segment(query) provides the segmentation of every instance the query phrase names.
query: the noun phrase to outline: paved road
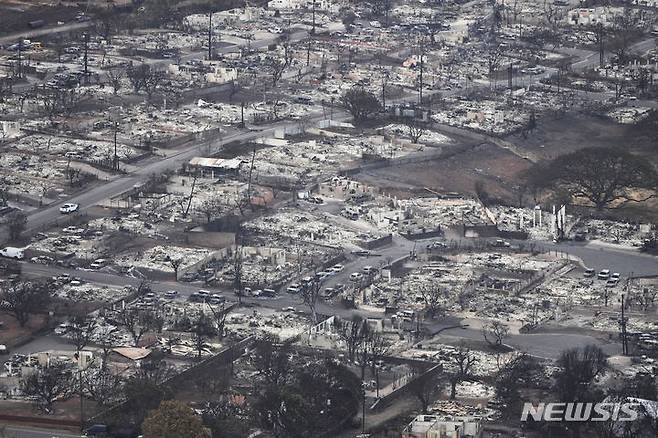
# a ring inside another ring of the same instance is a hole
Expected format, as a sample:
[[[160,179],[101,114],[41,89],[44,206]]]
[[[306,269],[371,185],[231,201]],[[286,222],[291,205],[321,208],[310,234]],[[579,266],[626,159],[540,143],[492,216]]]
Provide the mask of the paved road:
[[[11,34],[0,37],[0,45],[12,44],[17,42],[22,39],[30,39],[46,35],[68,32],[70,31],[86,29],[92,25],[92,21],[87,21],[85,22],[81,22],[71,23],[59,26],[49,27],[21,32]]]
[[[593,344],[601,347],[608,355],[616,355],[621,354],[621,344],[614,342],[604,342],[591,336],[587,335],[564,333],[529,333],[512,335],[504,342],[509,345],[519,350],[540,358],[553,359],[557,359],[564,350],[575,348],[581,348],[587,345]],[[467,328],[455,328],[443,330],[440,336],[447,336],[456,338],[473,340],[485,342],[481,330]],[[445,325],[454,325],[451,323]]]
[[[105,184],[93,188],[70,198],[66,201],[80,204],[80,212],[85,210],[105,199],[111,198],[127,191],[136,185],[145,181],[153,174],[160,174],[168,170],[176,169],[193,157],[199,155],[199,144],[195,144],[176,154],[155,162],[150,163],[129,174],[117,176]],[[61,204],[57,204],[28,214],[27,231],[34,231],[44,228],[60,218],[59,208]],[[224,138],[214,143],[218,146],[231,142],[246,142],[264,136],[272,135],[275,129],[288,125],[293,125],[284,123],[275,125],[261,131],[255,131],[241,132]]]
[[[13,426],[9,425],[4,427],[4,430],[0,425],[0,437],[5,438],[79,438],[83,435],[76,433],[70,431],[66,431],[53,429],[44,429],[28,427]]]
[[[583,243],[575,242],[563,242],[559,243],[545,242],[541,242],[539,245],[549,249],[554,249],[581,258],[586,266],[597,270],[608,269],[626,276],[632,275],[637,276],[658,276],[658,258],[654,256],[641,253],[636,250],[630,250],[619,248],[615,248],[608,245],[602,245],[592,242]]]

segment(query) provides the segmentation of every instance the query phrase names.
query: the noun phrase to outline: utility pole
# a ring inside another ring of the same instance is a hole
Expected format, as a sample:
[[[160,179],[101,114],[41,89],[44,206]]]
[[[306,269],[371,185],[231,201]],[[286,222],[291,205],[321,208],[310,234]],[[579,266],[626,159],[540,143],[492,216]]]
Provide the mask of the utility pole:
[[[117,143],[117,139],[118,121],[115,120],[114,123],[114,169],[118,171],[119,166],[118,164]]]
[[[511,61],[508,68],[508,87],[511,91],[512,90],[513,84],[513,65]]]
[[[601,69],[604,65],[604,49],[603,32],[603,28],[602,23],[599,22],[597,26],[597,32],[599,43],[599,60]]]
[[[249,172],[248,183],[247,196],[247,200],[252,207],[253,207],[251,200],[252,178],[255,160],[256,150],[256,148],[254,147],[252,155],[251,163]]]
[[[244,101],[241,101],[241,128],[243,128],[245,127],[244,114]]]
[[[17,69],[18,79],[22,79],[22,46],[23,42],[21,40],[18,44],[18,64]]]
[[[420,50],[420,75],[419,80],[420,84],[419,89],[419,104],[422,105],[423,101],[423,84],[424,62],[424,41],[421,37],[419,44]]]
[[[626,356],[628,353],[628,346],[626,333],[626,329],[625,306],[625,296],[623,293],[621,296],[621,326],[622,348],[622,354]]]
[[[113,165],[113,169],[119,171],[119,163],[117,150],[118,148],[118,144],[117,137],[118,127],[121,115],[120,111],[121,111],[120,107],[115,107],[110,110],[110,119],[113,123],[114,127],[113,137],[114,143],[114,152]]]
[[[309,37],[307,47],[307,58],[306,62],[307,68],[310,64],[310,56],[311,44],[311,40]]]
[[[83,393],[82,360],[81,352],[79,349],[74,355],[74,357],[78,363],[77,362],[78,368],[78,380],[79,380],[78,384],[80,403],[79,410],[80,408],[80,430],[84,432],[85,428],[84,410],[83,401]]]
[[[363,395],[362,404],[362,432],[365,436],[366,430],[366,399],[365,382],[362,382],[362,397]]]
[[[88,78],[88,55],[89,37],[89,33],[86,32],[84,35],[84,69],[85,77]]]
[[[315,35],[316,29],[316,0],[312,0],[312,26],[311,35]]]
[[[214,12],[210,11],[209,16],[208,37],[208,61],[212,60],[212,19],[213,13]]]
[[[519,39],[521,39],[522,35],[522,33],[523,17],[520,13],[519,18]]]

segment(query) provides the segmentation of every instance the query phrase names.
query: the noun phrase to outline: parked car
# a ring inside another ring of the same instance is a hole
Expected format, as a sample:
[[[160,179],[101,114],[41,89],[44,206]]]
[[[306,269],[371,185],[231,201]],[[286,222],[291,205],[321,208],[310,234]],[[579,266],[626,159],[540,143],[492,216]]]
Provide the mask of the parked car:
[[[350,280],[353,281],[357,281],[361,279],[362,278],[362,274],[358,272],[353,272],[355,273],[350,274]]]
[[[337,272],[341,272],[344,268],[344,266],[340,264],[336,264],[330,269],[332,270],[337,273]]]
[[[276,291],[273,289],[265,288],[267,289],[263,289],[260,295],[260,296],[267,297],[273,297],[276,295]]]
[[[54,262],[54,258],[47,256],[35,256],[37,257],[33,257],[29,260],[33,263],[38,264],[49,264]]]
[[[576,234],[575,232],[574,239],[576,241],[585,241],[586,239],[586,234],[583,232],[577,232]]]
[[[610,276],[610,271],[609,269],[605,269],[603,270],[602,270],[598,273],[597,278],[600,280],[608,280]]]
[[[60,213],[65,214],[69,214],[74,212],[78,210],[79,209],[79,205],[74,203],[64,203],[59,209]]]
[[[583,276],[586,278],[590,278],[594,277],[596,273],[594,269],[590,268],[587,268],[584,272]]]
[[[92,436],[103,435],[103,436],[108,433],[108,429],[106,425],[102,424],[95,424],[86,429],[85,434],[88,436]]]
[[[492,243],[492,246],[495,247],[510,247],[510,243],[501,239],[498,239]]]
[[[168,290],[170,291],[166,291],[164,295],[166,299],[173,299],[177,297],[178,295],[178,291],[174,290]]]
[[[292,284],[286,289],[287,293],[293,294],[297,294],[301,291],[302,287],[300,284],[295,284]]]
[[[93,261],[89,266],[92,269],[100,269],[104,267],[107,263],[107,260],[105,259],[98,259]]]

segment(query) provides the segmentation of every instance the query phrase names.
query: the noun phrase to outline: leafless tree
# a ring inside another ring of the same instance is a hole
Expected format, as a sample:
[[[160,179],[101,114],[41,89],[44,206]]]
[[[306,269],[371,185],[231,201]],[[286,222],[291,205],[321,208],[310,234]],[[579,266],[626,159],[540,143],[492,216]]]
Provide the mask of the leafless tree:
[[[500,348],[507,337],[509,337],[509,327],[499,321],[492,321],[492,322],[483,326],[482,330],[483,336],[486,342],[491,346],[495,348]]]
[[[183,217],[187,217],[193,201],[195,195],[196,183],[199,175],[199,171],[194,171],[193,176],[192,183],[190,191],[190,195],[186,198],[186,206],[183,212]]]
[[[81,169],[71,166],[71,158],[69,157],[66,168],[65,167],[64,173],[69,182],[69,185],[72,187],[80,183],[81,179]]]
[[[404,123],[407,128],[409,136],[410,136],[414,143],[418,143],[420,139],[426,132],[426,125],[414,117],[404,118]]]
[[[208,349],[207,340],[216,334],[211,320],[202,312],[197,319],[193,322],[192,329],[193,340],[197,354],[197,358],[200,359],[204,350]]]
[[[441,392],[440,387],[443,382],[440,375],[436,372],[427,373],[427,368],[415,366],[413,370],[418,377],[413,381],[409,383],[411,392],[418,400],[421,406],[421,411],[423,414],[427,414],[430,403],[431,403],[438,398]]]
[[[224,337],[224,329],[226,320],[228,316],[233,308],[233,306],[227,306],[226,304],[222,304],[216,307],[211,305],[209,305],[212,313],[216,328],[217,335],[220,340]]]
[[[477,361],[477,359],[463,341],[461,342],[451,359],[452,371],[448,372],[448,377],[451,387],[450,398],[451,400],[456,398],[456,388],[458,384],[471,378],[473,370],[473,368]]]
[[[485,57],[487,65],[488,71],[488,75],[490,84],[490,88],[494,88],[495,73],[499,68],[503,57],[503,53],[499,44],[494,42],[492,42],[487,44]]]
[[[120,399],[122,387],[122,378],[116,374],[106,366],[102,366],[99,368],[87,369],[83,377],[83,392],[86,397],[96,402],[97,405],[102,407],[114,405]]]
[[[139,92],[146,87],[146,83],[151,80],[151,76],[155,73],[148,64],[141,64],[136,66],[131,65],[126,71],[126,75],[132,86],[135,93],[139,93]]]
[[[559,32],[559,24],[563,17],[562,9],[556,6],[551,2],[547,0],[544,0],[543,6],[544,16],[545,21],[552,33],[555,35]]]
[[[282,77],[284,72],[287,67],[285,61],[279,60],[274,60],[270,66],[271,70],[271,85],[274,89]]]
[[[38,410],[48,414],[53,413],[53,409],[55,401],[70,394],[74,384],[70,370],[68,370],[65,364],[55,363],[47,367],[38,369],[37,372],[27,374],[20,382],[21,391],[26,395],[34,398],[35,405]]]
[[[98,325],[95,318],[88,318],[82,314],[75,314],[69,320],[68,335],[76,347],[76,351],[82,351],[90,342]]]
[[[361,334],[359,341],[356,345],[355,350],[355,356],[359,364],[361,371],[361,380],[365,381],[365,370],[370,366],[372,372],[376,372],[376,363],[384,354],[388,347],[384,337],[379,333],[369,329],[367,325],[362,325]]]
[[[88,92],[81,93],[77,88],[48,88],[35,91],[39,97],[43,111],[50,121],[53,122],[55,117],[59,116],[68,117],[81,105],[83,101],[89,99],[90,95]]]
[[[277,337],[273,335],[266,335],[255,341],[251,361],[258,374],[267,384],[277,386],[286,382],[289,376],[292,366],[290,359],[292,351],[292,343],[283,341],[282,344]]]
[[[343,320],[341,319],[336,321],[337,326],[336,328],[339,336],[346,344],[349,359],[354,360],[357,350],[363,341],[365,340],[369,330],[367,323],[361,316],[356,315],[350,320]]]
[[[613,79],[612,82],[614,86],[615,94],[615,102],[618,102],[621,98],[626,88],[626,82],[623,78],[619,78],[617,79]]]
[[[125,307],[118,312],[116,316],[116,323],[124,328],[130,335],[133,342],[133,346],[137,346],[145,334],[154,328],[157,322],[156,320],[157,316],[153,312],[147,311],[142,311]]]
[[[207,223],[211,223],[209,222],[220,213],[223,205],[224,204],[222,200],[219,196],[213,196],[206,199],[199,204],[195,209],[205,217]]]
[[[113,93],[116,95],[122,86],[122,81],[125,75],[125,71],[120,68],[113,68],[106,71],[105,75],[113,90]]]
[[[149,101],[157,89],[163,83],[166,78],[166,76],[164,72],[157,70],[151,72],[151,74],[147,76],[143,84],[143,88],[147,94]]]
[[[313,326],[318,323],[317,310],[317,302],[320,296],[321,283],[317,278],[307,286],[302,289],[301,294],[303,301],[308,307],[311,313]]]
[[[423,299],[425,306],[425,311],[430,318],[434,318],[444,310],[442,304],[446,296],[446,291],[437,284],[433,283],[432,284],[426,285],[420,288],[420,293]]]
[[[183,258],[173,258],[169,257],[168,261],[174,270],[174,277],[177,282],[178,279],[178,273],[181,266],[183,262]]]

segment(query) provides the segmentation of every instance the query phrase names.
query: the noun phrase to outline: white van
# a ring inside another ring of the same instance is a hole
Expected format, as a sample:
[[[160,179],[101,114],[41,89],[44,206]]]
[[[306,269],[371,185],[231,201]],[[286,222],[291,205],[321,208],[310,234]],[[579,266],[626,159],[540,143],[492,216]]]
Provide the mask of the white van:
[[[11,258],[20,260],[24,259],[24,249],[22,248],[10,247],[6,247],[1,250],[0,251],[0,256],[8,258]]]

